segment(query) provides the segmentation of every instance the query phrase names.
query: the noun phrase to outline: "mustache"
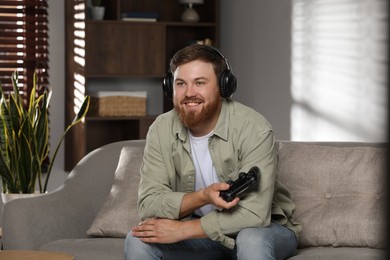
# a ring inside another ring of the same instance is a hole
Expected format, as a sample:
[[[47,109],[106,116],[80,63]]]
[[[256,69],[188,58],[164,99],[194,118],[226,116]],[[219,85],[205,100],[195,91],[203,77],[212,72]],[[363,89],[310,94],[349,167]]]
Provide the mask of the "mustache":
[[[189,98],[185,98],[179,103],[182,104],[193,102],[196,103],[200,103],[204,102],[204,99],[196,97],[191,97]]]

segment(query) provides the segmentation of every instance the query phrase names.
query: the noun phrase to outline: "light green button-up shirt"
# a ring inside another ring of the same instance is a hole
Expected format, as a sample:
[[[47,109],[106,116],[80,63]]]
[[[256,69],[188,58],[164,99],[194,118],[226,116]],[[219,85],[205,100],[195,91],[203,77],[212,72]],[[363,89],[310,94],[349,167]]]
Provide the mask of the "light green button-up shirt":
[[[234,236],[242,229],[248,227],[265,227],[270,225],[271,220],[286,226],[294,231],[297,235],[301,228],[299,224],[292,222],[291,217],[295,207],[286,188],[277,180],[276,173],[277,160],[274,150],[274,136],[272,128],[268,121],[258,112],[235,101],[224,99],[221,112],[214,133],[209,139],[209,149],[213,164],[221,182],[237,179],[240,172],[247,172],[251,167],[256,166],[261,170],[258,188],[249,190],[242,196],[238,205],[228,210],[216,210],[202,217],[201,222],[202,228],[209,238],[220,242],[228,248],[233,248],[235,244]],[[152,218],[158,218],[179,219],[181,202],[185,193],[194,192],[195,180],[195,170],[191,156],[190,143],[186,128],[182,124],[176,111],[172,110],[158,117],[150,128],[146,140],[143,163],[141,167],[141,181],[139,187],[138,209],[141,219]]]

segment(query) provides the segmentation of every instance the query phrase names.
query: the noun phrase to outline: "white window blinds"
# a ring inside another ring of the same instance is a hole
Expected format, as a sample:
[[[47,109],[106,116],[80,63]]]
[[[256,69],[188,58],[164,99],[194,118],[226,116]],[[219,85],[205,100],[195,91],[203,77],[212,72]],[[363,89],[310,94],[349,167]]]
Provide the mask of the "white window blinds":
[[[293,0],[292,27],[292,88],[293,106],[291,114],[291,140],[297,140],[385,141],[387,133],[387,47],[388,43],[387,26],[387,0]]]

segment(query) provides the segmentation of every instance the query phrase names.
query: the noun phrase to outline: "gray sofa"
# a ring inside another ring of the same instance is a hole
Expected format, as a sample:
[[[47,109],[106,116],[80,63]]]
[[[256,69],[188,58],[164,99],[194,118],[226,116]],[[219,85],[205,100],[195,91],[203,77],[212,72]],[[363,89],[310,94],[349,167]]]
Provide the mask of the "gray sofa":
[[[295,219],[303,224],[297,255],[290,259],[383,259],[385,250],[384,227],[385,151],[384,144],[327,142],[318,143],[308,142],[277,142],[279,162],[278,167],[279,178],[290,190],[297,207],[294,215]],[[137,188],[139,177],[139,170],[144,144],[144,140],[118,142],[104,146],[90,153],[78,163],[62,186],[53,192],[33,198],[14,200],[4,205],[2,222],[3,234],[3,246],[4,250],[27,249],[44,250],[64,252],[75,255],[77,260],[90,259],[96,260],[123,259],[124,236],[131,226],[138,223],[136,208]]]

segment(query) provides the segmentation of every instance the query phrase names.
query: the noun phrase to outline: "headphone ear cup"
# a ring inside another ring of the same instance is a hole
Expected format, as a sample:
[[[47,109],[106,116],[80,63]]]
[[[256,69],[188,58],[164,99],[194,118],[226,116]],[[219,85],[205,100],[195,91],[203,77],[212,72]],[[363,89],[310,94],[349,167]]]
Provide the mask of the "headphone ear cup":
[[[228,70],[223,71],[220,78],[219,83],[221,96],[224,98],[230,98],[236,90],[237,85],[237,81],[235,76],[232,74],[231,70],[230,70],[226,69]]]
[[[164,79],[163,78],[162,88],[163,86],[163,91],[166,97],[172,100],[173,96],[173,77],[172,73],[168,72]]]

